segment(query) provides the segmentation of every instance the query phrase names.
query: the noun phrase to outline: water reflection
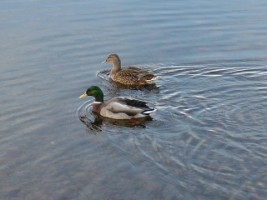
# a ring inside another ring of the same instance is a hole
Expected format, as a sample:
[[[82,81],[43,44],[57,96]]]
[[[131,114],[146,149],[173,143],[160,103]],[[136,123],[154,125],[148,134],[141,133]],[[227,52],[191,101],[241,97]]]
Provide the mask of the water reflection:
[[[79,116],[80,121],[88,128],[88,132],[92,133],[96,133],[97,132],[102,131],[101,127],[103,123],[103,121],[101,117],[96,115],[95,114],[95,118],[92,120],[90,119],[86,116]],[[94,132],[91,132],[92,131]]]

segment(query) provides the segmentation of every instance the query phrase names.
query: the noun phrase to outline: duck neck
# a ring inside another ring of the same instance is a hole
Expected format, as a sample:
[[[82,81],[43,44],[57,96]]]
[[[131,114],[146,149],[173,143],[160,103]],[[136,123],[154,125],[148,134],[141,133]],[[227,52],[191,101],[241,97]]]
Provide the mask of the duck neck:
[[[103,96],[96,96],[95,99],[96,102],[103,102]]]
[[[121,61],[120,60],[116,60],[111,64],[113,65],[110,73],[111,77],[121,70]]]
[[[92,104],[92,108],[93,112],[100,113],[101,109],[101,107],[102,103],[97,102],[93,102]]]
[[[104,96],[102,91],[98,91],[98,92],[94,94],[95,100],[95,102],[103,102],[104,100]]]

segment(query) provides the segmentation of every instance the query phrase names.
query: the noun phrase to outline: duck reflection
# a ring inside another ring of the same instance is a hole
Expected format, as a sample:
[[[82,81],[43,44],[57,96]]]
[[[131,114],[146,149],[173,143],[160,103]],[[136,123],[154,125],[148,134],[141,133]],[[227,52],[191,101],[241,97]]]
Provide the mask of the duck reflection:
[[[113,85],[121,89],[125,89],[138,90],[146,90],[150,91],[155,90],[159,90],[159,87],[156,86],[156,84],[142,85],[125,85],[118,83],[114,82]]]
[[[88,129],[89,130],[97,132],[102,131],[102,128],[101,127],[103,123],[103,121],[100,116],[93,117],[95,118],[92,120],[86,116],[80,116],[79,118],[80,120]]]

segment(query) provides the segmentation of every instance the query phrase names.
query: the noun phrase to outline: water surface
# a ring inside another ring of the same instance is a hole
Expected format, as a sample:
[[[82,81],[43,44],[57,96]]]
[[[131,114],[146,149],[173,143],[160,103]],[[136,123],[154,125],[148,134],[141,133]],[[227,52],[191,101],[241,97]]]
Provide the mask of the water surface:
[[[1,199],[171,199],[264,199],[267,195],[267,71],[267,24],[266,3],[260,0],[223,2],[219,1],[170,1],[166,2],[156,1],[152,3],[137,0],[129,2],[118,0],[112,2],[103,0],[95,2],[79,1],[23,1],[19,0],[9,1],[4,0],[0,4],[0,36],[1,108],[0,123],[0,191]],[[151,119],[137,124],[125,124],[107,120],[99,119],[90,112],[91,99],[82,100],[78,98],[90,85],[99,85],[103,90],[107,99],[116,96],[127,96],[148,101],[159,110]],[[157,87],[152,89],[132,90],[117,87],[100,76],[102,72],[109,69],[110,65],[100,64],[109,53],[118,53],[121,57],[123,65],[135,65],[153,70],[160,78],[157,82]]]

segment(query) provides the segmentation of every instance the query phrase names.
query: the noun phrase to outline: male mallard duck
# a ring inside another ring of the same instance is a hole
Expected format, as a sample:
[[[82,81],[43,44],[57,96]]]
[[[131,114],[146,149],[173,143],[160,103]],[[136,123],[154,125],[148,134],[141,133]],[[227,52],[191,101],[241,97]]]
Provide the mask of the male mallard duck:
[[[110,72],[110,76],[113,81],[120,84],[130,86],[142,86],[147,85],[154,84],[154,82],[157,78],[157,76],[146,70],[141,69],[136,67],[133,67],[121,68],[121,61],[118,55],[116,54],[110,54],[103,63],[112,63],[112,68]]]
[[[153,108],[149,108],[145,102],[138,100],[134,99],[130,99],[122,97],[117,97],[104,101],[104,96],[102,91],[99,87],[95,86],[91,86],[91,87],[87,89],[85,93],[80,96],[80,99],[88,96],[92,96],[95,98],[95,102],[92,105],[92,111],[99,114],[104,117],[115,119],[126,119],[141,118],[148,117],[150,113],[151,113],[157,110]]]

